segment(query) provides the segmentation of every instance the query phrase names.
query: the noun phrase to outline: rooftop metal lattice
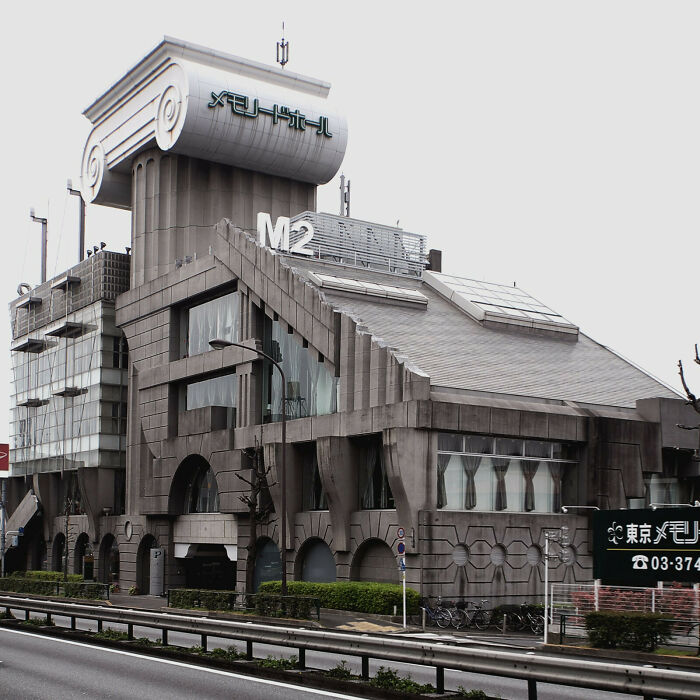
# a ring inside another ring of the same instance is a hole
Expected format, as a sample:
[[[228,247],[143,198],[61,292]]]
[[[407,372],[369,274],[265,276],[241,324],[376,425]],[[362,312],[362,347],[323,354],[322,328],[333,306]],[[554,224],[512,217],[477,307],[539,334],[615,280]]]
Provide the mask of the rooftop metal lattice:
[[[328,262],[415,277],[420,277],[427,264],[427,237],[422,235],[408,232],[398,228],[326,213],[311,212],[307,211],[292,218],[292,223],[303,220],[310,221],[314,229],[314,237],[306,246],[314,250],[313,257]],[[292,245],[301,238],[302,232],[291,232],[290,241]]]

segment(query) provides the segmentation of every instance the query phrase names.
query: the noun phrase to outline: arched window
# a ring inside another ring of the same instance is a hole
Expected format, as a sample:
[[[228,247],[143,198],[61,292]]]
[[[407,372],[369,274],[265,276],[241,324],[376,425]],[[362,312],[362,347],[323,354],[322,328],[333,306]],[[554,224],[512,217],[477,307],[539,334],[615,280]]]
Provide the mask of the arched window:
[[[188,486],[185,498],[185,513],[215,513],[219,512],[219,494],[216,479],[213,471],[211,467],[207,465],[200,468],[195,474],[193,479]]]

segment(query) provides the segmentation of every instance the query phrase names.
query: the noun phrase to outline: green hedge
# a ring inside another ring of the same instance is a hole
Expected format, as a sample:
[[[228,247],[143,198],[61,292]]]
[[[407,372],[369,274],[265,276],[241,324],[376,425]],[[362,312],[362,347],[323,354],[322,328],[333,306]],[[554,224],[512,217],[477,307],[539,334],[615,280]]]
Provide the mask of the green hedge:
[[[312,609],[317,613],[317,599],[311,597],[296,595],[292,595],[284,596],[265,592],[255,594],[252,598],[256,614],[268,617],[282,617],[300,619],[310,619]]]
[[[668,641],[672,631],[672,620],[660,613],[651,613],[616,611],[589,612],[585,617],[585,624],[591,646],[599,648],[617,648],[653,652],[659,645]]]
[[[106,596],[104,584],[90,582],[86,583],[81,580],[70,580],[63,584],[62,578],[58,580],[44,580],[40,577],[21,577],[15,574],[8,577],[0,579],[0,591],[23,593],[50,596],[62,595],[66,597],[93,599],[100,599]]]
[[[62,582],[64,578],[63,572],[58,571],[30,570],[28,571],[22,571],[14,572],[11,576],[13,577],[28,578],[46,581]],[[83,576],[79,574],[67,574],[67,580],[73,582],[84,581]]]
[[[321,607],[375,614],[393,614],[395,605],[397,612],[402,610],[402,585],[366,582],[346,582],[318,583],[302,581],[288,581],[288,593],[297,596],[307,596],[320,599]],[[419,594],[414,590],[406,587],[407,615],[417,614],[419,609]],[[281,594],[281,581],[262,582],[258,590],[259,594]]]
[[[64,596],[73,598],[100,599],[107,597],[107,593],[108,585],[94,582],[73,582],[69,581],[64,584],[63,588]]]
[[[197,608],[202,608],[210,610],[233,610],[236,604],[238,593],[234,591],[224,590],[192,589],[170,589],[168,593],[169,597],[169,605],[172,607],[188,609]]]
[[[4,578],[0,578],[0,590],[8,592],[26,593],[49,596],[57,594],[57,583],[50,581],[46,581],[34,578],[23,578],[14,575]]]

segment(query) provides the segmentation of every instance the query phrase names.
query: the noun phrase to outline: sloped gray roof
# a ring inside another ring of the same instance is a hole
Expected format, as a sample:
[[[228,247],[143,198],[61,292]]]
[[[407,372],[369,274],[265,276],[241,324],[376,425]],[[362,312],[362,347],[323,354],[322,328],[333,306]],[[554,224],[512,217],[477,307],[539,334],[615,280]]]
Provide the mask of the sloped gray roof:
[[[649,375],[582,333],[575,339],[483,326],[425,284],[415,279],[399,278],[370,271],[330,266],[311,261],[299,262],[295,259],[286,261],[301,273],[309,269],[357,279],[373,280],[420,290],[428,299],[428,308],[394,304],[366,297],[323,290],[326,299],[339,309],[365,324],[372,334],[381,338],[430,377],[431,385],[456,389],[498,393],[555,400],[633,408],[637,399],[660,397],[678,398],[677,394]]]

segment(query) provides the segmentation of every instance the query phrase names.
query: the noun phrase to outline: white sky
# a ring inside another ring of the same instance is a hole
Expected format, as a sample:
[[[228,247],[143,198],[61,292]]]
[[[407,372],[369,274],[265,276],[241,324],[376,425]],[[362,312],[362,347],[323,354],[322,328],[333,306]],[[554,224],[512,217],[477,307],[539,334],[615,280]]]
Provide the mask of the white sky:
[[[691,363],[694,343],[699,342],[698,309],[700,150],[700,2],[591,1],[581,2],[365,2],[209,2],[101,2],[15,2],[0,26],[0,60],[2,65],[0,210],[4,218],[5,249],[0,261],[0,295],[9,304],[19,282],[39,283],[40,225],[29,222],[29,207],[49,218],[49,277],[77,262],[78,201],[64,192],[67,177],[78,183],[82,150],[90,128],[81,111],[166,35],[273,64],[283,19],[290,44],[290,70],[332,82],[331,100],[347,114],[350,136],[343,171],[352,181],[351,215],[428,235],[429,246],[442,249],[444,272],[520,286],[588,333],[678,389],[677,360],[683,358],[696,391],[700,393],[700,367]],[[87,243],[105,241],[113,251],[129,244],[129,214],[91,205],[87,213]],[[338,213],[338,177],[319,190],[319,209]],[[7,441],[8,396],[0,395],[0,442]],[[8,387],[11,374],[8,351],[0,365],[0,383]],[[0,347],[9,347],[9,317],[5,317]]]

